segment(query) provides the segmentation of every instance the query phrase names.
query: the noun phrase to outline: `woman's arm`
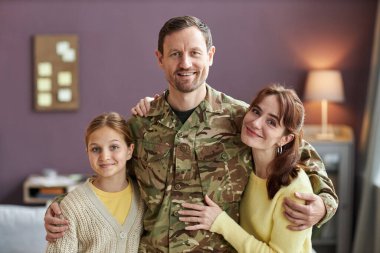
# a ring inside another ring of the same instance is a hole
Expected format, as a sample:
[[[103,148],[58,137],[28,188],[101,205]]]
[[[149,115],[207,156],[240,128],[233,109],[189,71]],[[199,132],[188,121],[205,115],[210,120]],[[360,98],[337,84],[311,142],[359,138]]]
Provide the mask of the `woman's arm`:
[[[311,239],[306,239],[311,237],[311,228],[300,231],[289,231],[287,228],[289,221],[282,215],[283,209],[281,203],[283,199],[282,198],[276,206],[274,213],[273,226],[269,241],[268,243],[265,242],[258,239],[254,236],[248,233],[238,224],[224,212],[219,215],[210,229],[211,232],[215,232],[220,234],[240,253],[246,253],[253,252],[260,253],[283,252],[287,252],[291,253],[296,252],[302,252],[301,249],[304,246],[311,248]],[[308,244],[310,245],[303,245]]]
[[[283,203],[285,196],[290,198],[301,205],[303,201],[294,198],[294,191],[301,191],[311,193],[312,191],[306,175],[303,178],[305,187],[289,187],[281,192],[281,196],[275,200],[276,202],[272,215],[272,224],[252,224],[256,227],[261,226],[272,226],[269,238],[265,240],[261,240],[252,235],[247,232],[238,224],[224,212],[213,202],[206,195],[205,200],[207,206],[184,203],[183,207],[187,208],[192,210],[186,210],[180,211],[180,215],[186,215],[179,218],[182,221],[194,223],[185,228],[191,230],[204,229],[221,234],[238,252],[256,252],[260,253],[275,252],[300,252],[302,247],[311,249],[311,228],[300,231],[291,231],[286,227],[290,224],[283,214],[284,210]]]
[[[221,208],[215,203],[206,195],[205,200],[206,206],[194,204],[187,203],[183,203],[182,206],[188,210],[182,210],[178,213],[185,216],[180,217],[178,220],[193,224],[185,227],[186,230],[197,230],[201,229],[205,230],[209,230],[217,217],[223,212]]]

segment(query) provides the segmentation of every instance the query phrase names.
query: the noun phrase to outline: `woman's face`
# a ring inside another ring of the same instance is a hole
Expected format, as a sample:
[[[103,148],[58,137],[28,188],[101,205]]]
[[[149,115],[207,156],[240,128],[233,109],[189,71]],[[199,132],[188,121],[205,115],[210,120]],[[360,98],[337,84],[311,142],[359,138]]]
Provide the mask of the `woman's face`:
[[[279,146],[284,146],[288,141],[289,136],[284,136],[285,128],[283,124],[283,120],[279,118],[280,106],[276,95],[269,95],[262,100],[259,104],[255,105],[248,111],[243,120],[241,135],[242,142],[254,149],[258,150],[273,151]]]

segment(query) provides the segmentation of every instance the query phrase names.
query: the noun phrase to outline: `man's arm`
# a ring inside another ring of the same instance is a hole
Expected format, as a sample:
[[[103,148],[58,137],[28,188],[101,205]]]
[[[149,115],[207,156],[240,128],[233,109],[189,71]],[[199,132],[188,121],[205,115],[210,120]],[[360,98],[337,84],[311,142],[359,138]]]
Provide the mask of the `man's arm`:
[[[338,198],[331,180],[329,179],[322,160],[314,148],[307,142],[303,140],[300,149],[301,156],[300,159],[300,165],[308,175],[313,189],[314,194],[308,194],[296,193],[296,197],[306,201],[306,205],[302,206],[293,202],[288,199],[284,201],[285,215],[293,224],[289,229],[294,230],[301,230],[314,225],[317,224],[318,227],[325,223],[332,218],[336,211],[338,206]]]
[[[68,221],[62,217],[61,208],[60,210],[59,204],[66,195],[66,194],[57,197],[53,202],[48,208],[45,214],[44,220],[44,224],[46,232],[46,240],[50,242],[54,242],[57,239],[63,237],[65,231],[68,230]]]

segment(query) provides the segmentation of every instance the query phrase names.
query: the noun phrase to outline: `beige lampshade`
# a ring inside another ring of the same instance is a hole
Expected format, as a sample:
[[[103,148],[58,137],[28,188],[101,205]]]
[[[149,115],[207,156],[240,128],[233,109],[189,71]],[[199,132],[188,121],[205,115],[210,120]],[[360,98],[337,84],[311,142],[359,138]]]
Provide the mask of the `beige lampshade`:
[[[308,73],[306,84],[305,95],[305,100],[318,101],[324,100],[336,102],[342,102],[345,100],[343,88],[343,83],[342,76],[340,71],[334,70],[313,70]]]

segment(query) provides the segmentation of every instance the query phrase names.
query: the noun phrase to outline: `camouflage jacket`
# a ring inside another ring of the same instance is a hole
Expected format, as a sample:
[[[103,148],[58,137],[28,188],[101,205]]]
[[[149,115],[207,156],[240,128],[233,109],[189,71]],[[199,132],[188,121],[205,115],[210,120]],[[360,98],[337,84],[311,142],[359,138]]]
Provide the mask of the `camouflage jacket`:
[[[184,230],[186,224],[178,220],[178,212],[181,208],[181,203],[186,202],[202,204],[206,194],[234,219],[239,222],[239,202],[248,180],[252,167],[251,149],[244,145],[240,139],[241,123],[248,105],[243,102],[232,98],[211,88],[207,84],[207,95],[183,125],[171,109],[165,98],[166,92],[151,104],[151,109],[147,117],[133,117],[128,121],[129,129],[135,144],[132,167],[141,191],[141,195],[147,207],[144,219],[144,232],[141,239],[139,252],[234,252],[230,245],[219,235],[205,230],[189,231]],[[318,155],[312,160],[307,159],[308,155],[315,155],[307,149],[303,156],[305,166],[309,165],[315,168],[324,169]],[[318,187],[326,187],[328,193],[332,192],[336,198],[330,181],[325,184],[314,184]],[[316,182],[322,181],[317,175]]]
[[[325,217],[316,225],[319,227],[331,219],[334,215],[338,207],[338,197],[336,194],[334,186],[331,180],[328,176],[321,158],[313,147],[307,142],[304,139],[300,148],[301,157],[300,158],[299,166],[305,170],[309,177],[313,190],[313,192],[321,197],[325,205],[327,211]]]

